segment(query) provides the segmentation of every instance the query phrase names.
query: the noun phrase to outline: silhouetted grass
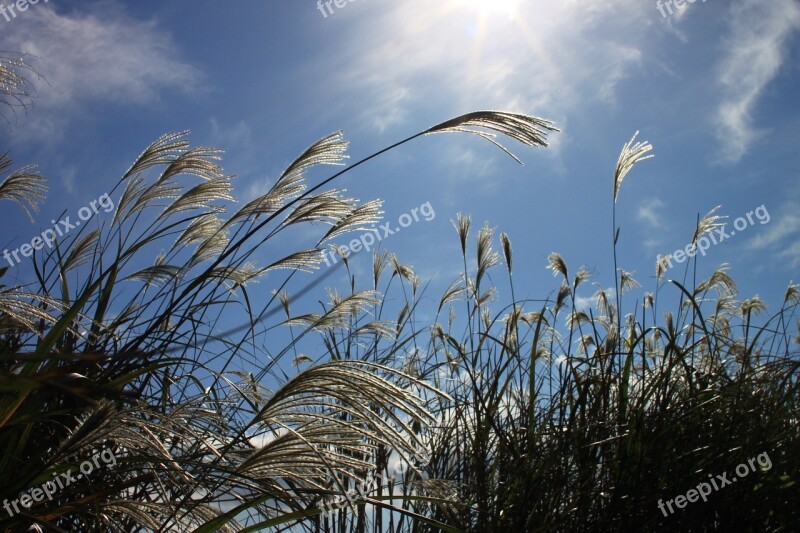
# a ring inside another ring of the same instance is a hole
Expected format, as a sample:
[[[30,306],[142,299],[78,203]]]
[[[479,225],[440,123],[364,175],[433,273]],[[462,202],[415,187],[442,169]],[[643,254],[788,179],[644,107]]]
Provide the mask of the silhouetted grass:
[[[219,165],[219,150],[190,146],[184,133],[166,134],[147,148],[113,188],[116,213],[84,225],[19,268],[31,268],[35,283],[0,287],[0,500],[13,500],[103,450],[113,450],[117,464],[101,468],[18,514],[0,512],[3,530],[78,531],[242,531],[300,529],[315,531],[514,531],[717,530],[791,531],[800,523],[797,337],[793,338],[799,289],[791,284],[780,309],[770,317],[759,298],[741,299],[723,265],[704,281],[686,267],[692,283],[664,279],[665,264],[657,265],[654,291],[634,297],[639,284],[617,264],[616,204],[623,181],[637,163],[649,158],[650,144],[632,140],[624,146],[612,179],[610,248],[615,266],[614,295],[599,289],[592,309],[576,307],[577,291],[592,281],[586,268],[572,272],[559,254],[551,253],[548,264],[559,284],[552,296],[536,301],[515,298],[511,239],[503,232],[496,252],[494,230],[485,225],[473,233],[468,215],[454,220],[464,273],[442,294],[433,324],[421,319],[422,282],[412,269],[384,250],[374,253],[372,277],[362,287],[345,262],[350,294],[331,291],[320,313],[295,313],[289,282],[299,272],[316,270],[326,241],[347,232],[366,229],[381,217],[380,201],[360,202],[326,186],[344,173],[421,136],[442,132],[469,132],[492,141],[496,132],[531,146],[545,146],[552,123],[520,114],[487,111],[467,114],[422,131],[312,185],[306,173],[319,165],[343,165],[347,146],[340,132],[321,139],[294,161],[267,192],[230,213],[234,183]],[[657,505],[766,451],[772,466],[665,518]],[[0,199],[15,200],[31,215],[46,191],[43,178],[30,167],[13,173],[7,156],[0,158]],[[411,463],[407,473],[388,485],[380,484],[330,516],[321,516],[319,504],[358,486],[371,471],[389,480],[397,460]],[[294,227],[311,223],[328,225],[315,244],[278,257],[269,245]],[[24,65],[0,61],[0,94],[12,99],[28,97]],[[255,298],[248,284],[268,273],[288,272],[266,297]],[[249,316],[249,327],[219,335],[231,311]],[[712,212],[699,222],[693,241],[720,224]],[[277,326],[290,328],[291,342],[276,347],[270,332]],[[310,332],[320,336],[311,357],[298,351]],[[490,274],[505,267],[509,287],[492,286]],[[299,369],[293,377],[282,373],[287,355]]]

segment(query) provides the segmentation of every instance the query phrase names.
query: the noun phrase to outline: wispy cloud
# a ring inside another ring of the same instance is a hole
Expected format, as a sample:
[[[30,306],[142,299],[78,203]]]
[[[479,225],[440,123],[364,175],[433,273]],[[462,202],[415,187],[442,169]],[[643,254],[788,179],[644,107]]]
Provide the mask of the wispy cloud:
[[[575,296],[575,308],[585,312],[591,309],[596,309],[599,293],[600,295],[599,289],[596,293],[589,297]],[[611,300],[616,297],[616,292],[614,287],[609,287],[604,290],[608,299]]]
[[[632,67],[640,65],[642,57],[642,53],[638,48],[616,45],[615,60],[608,68],[599,90],[600,97],[607,103],[616,103],[616,97],[617,87],[630,73]]]
[[[781,214],[774,217],[770,224],[761,231],[752,239],[747,243],[747,248],[751,250],[763,250],[778,245],[784,246],[787,244],[785,240],[789,237],[800,235],[800,205],[796,202],[790,202],[781,208]]]
[[[466,110],[482,108],[513,109],[546,116],[557,121],[565,117],[574,107],[594,102],[613,103],[619,85],[640,62],[643,55],[637,46],[644,17],[640,4],[627,0],[611,3],[545,2],[541,1],[519,2],[517,16],[509,21],[498,15],[482,16],[475,8],[447,0],[433,4],[427,0],[381,4],[381,9],[364,7],[363,16],[369,18],[369,29],[354,34],[352,42],[345,45],[333,65],[339,72],[335,90],[359,95],[374,130],[379,132],[403,122],[420,110],[445,107]],[[612,38],[607,25],[621,29]]]
[[[637,220],[643,222],[646,227],[646,237],[642,244],[646,249],[651,251],[659,247],[662,243],[661,235],[666,228],[666,224],[662,215],[662,211],[666,205],[657,197],[647,199],[643,199],[638,205],[635,216]]]
[[[637,219],[646,223],[652,228],[657,229],[664,229],[665,224],[661,215],[660,212],[664,207],[664,203],[658,198],[643,199],[637,208],[636,217]]]
[[[105,102],[140,105],[148,105],[158,101],[162,90],[178,90],[185,93],[198,93],[203,77],[199,70],[180,60],[175,53],[176,48],[168,33],[154,21],[142,21],[131,18],[118,4],[105,3],[83,6],[81,12],[59,13],[51,5],[28,11],[24,17],[19,17],[0,36],[0,49],[30,54],[37,69],[47,83],[37,83],[36,105],[47,113],[36,113],[29,119],[35,122],[29,126],[40,134],[55,135],[64,120],[77,113],[86,111],[87,105]],[[46,115],[49,122],[44,122],[41,115]]]
[[[766,248],[773,244],[780,243],[787,237],[800,232],[800,216],[791,214],[783,218],[776,224],[771,226],[768,230],[754,238],[750,243],[749,248],[757,250]]]
[[[787,45],[794,32],[800,27],[800,6],[795,0],[741,0],[732,4],[729,31],[725,43],[727,51],[719,66],[719,83],[724,95],[716,113],[717,137],[721,143],[720,161],[734,163],[740,160],[754,143],[764,132],[754,128],[752,115],[765,89],[778,74],[785,60]]]
[[[216,118],[212,117],[209,122],[211,127],[212,141],[214,145],[224,149],[228,149],[233,146],[250,148],[253,143],[253,136],[251,127],[246,121],[241,120],[234,124],[230,125],[221,125]]]
[[[792,268],[800,267],[800,241],[797,241],[788,246],[788,247],[778,254],[779,258],[787,260]]]
[[[800,267],[800,203],[796,200],[791,200],[784,203],[779,210],[773,212],[769,224],[759,227],[759,232],[744,245],[745,249],[755,253],[760,257],[775,257],[788,268],[792,269]]]

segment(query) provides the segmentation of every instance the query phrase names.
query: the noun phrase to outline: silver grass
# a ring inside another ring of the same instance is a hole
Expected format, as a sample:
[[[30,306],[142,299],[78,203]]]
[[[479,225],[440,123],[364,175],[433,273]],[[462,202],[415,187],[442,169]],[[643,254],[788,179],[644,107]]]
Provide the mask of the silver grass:
[[[329,291],[330,303],[331,308],[323,314],[311,313],[295,317],[284,323],[290,326],[302,326],[322,332],[349,327],[350,320],[378,304],[379,300],[375,291],[368,290],[355,293],[343,299],[334,291]]]
[[[303,199],[300,203],[294,206],[284,221],[284,225],[289,225],[308,222],[326,222],[334,225],[349,215],[355,208],[357,203],[356,199],[343,197],[341,190],[333,189]]]
[[[231,266],[216,267],[210,271],[210,278],[218,280],[225,284],[231,291],[235,290],[237,287],[244,286],[253,281],[265,273],[266,269],[257,266],[255,262],[249,262],[237,267]]]
[[[168,133],[160,137],[143,151],[132,166],[125,174],[122,179],[125,180],[142,172],[150,168],[163,165],[167,165],[171,163],[189,148],[189,143],[186,139],[188,131],[176,132]]]
[[[322,255],[319,249],[313,248],[293,253],[271,264],[264,269],[265,272],[280,269],[286,269],[297,270],[305,272],[312,272],[318,269],[322,260]]]
[[[614,202],[616,202],[618,197],[619,191],[625,178],[632,168],[638,163],[653,157],[653,155],[647,155],[654,147],[645,141],[639,142],[634,142],[639,132],[637,131],[630,140],[623,147],[616,166],[614,178]]]
[[[673,314],[668,311],[663,313],[665,325],[667,332],[669,338],[675,338],[676,336]]]
[[[316,142],[295,160],[282,174],[268,193],[251,202],[233,216],[228,223],[233,224],[251,217],[257,217],[262,214],[273,213],[298,197],[306,189],[304,173],[307,169],[316,165],[343,165],[348,156],[346,154],[348,143],[344,140],[343,133],[339,131]],[[330,192],[317,195],[317,197],[326,197]],[[290,224],[292,220],[299,222],[299,218],[291,219],[286,223]],[[297,214],[302,217],[303,209]]]
[[[0,200],[10,200],[16,202],[24,210],[30,221],[34,223],[33,214],[38,212],[38,204],[44,200],[48,189],[45,178],[37,172],[35,165],[30,165],[13,172],[0,184]],[[7,154],[2,154],[0,158],[0,175],[12,164]]]
[[[391,256],[390,252],[383,250],[380,251],[376,250],[373,253],[373,289],[377,290],[378,285],[384,271],[388,265]]]
[[[619,269],[620,275],[620,294],[624,294],[628,291],[642,286],[633,277],[633,273],[629,272]]]
[[[660,257],[656,262],[656,277],[657,281],[661,281],[664,275],[667,271],[669,267],[669,263],[673,256],[670,255]]]
[[[14,289],[0,291],[0,325],[5,328],[11,325],[16,325],[31,333],[38,333],[38,324],[40,320],[48,324],[55,324],[58,319],[56,315],[49,313],[44,309],[51,309],[59,314],[65,312],[67,305],[62,301],[42,295],[35,294]]]
[[[393,255],[391,258],[392,267],[393,269],[393,275],[399,276],[401,278],[413,283],[414,279],[416,278],[416,274],[410,266],[401,264],[397,256]]]
[[[146,287],[152,285],[163,286],[173,280],[179,281],[184,271],[182,267],[175,265],[167,265],[166,258],[162,253],[156,259],[153,266],[144,268],[135,272],[122,280],[125,281],[143,281]]]
[[[169,502],[152,502],[154,501],[119,499],[101,505],[99,513],[109,530],[122,531],[129,527],[127,520],[123,522],[122,517],[127,517],[133,520],[135,524],[155,530],[180,531],[191,531],[218,517],[220,513],[218,509],[203,505],[194,506],[190,514],[178,513],[178,517],[174,518],[174,505]],[[234,519],[220,527],[219,531],[226,533],[233,533],[244,529]],[[120,520],[114,520],[118,516]]]
[[[554,313],[557,314],[563,306],[567,299],[571,294],[571,289],[569,285],[564,281],[562,281],[557,294],[554,310]]]
[[[224,207],[214,206],[212,202],[223,200],[234,202],[236,199],[232,194],[232,189],[231,178],[228,176],[219,176],[211,178],[187,191],[174,202],[159,217],[164,218],[172,214],[194,209],[205,208],[220,212],[224,211]]]
[[[329,244],[328,246],[331,253],[336,255],[345,265],[349,265],[349,260],[348,258],[350,254],[348,254],[348,257],[345,257],[345,252],[344,248],[334,244]]]
[[[225,229],[218,231],[201,242],[190,259],[189,264],[193,265],[203,261],[212,259],[221,255],[226,249],[229,243],[227,232]]]
[[[564,260],[561,255],[556,252],[552,252],[548,257],[548,263],[547,268],[552,270],[554,277],[560,274],[564,277],[564,279],[568,280],[568,269],[566,264]]]
[[[265,194],[249,202],[231,217],[228,224],[232,224],[242,222],[249,219],[254,219],[262,215],[268,215],[276,212],[290,201],[295,199],[300,196],[306,188],[302,174],[297,173],[281,179]]]
[[[269,487],[277,486],[283,477],[307,489],[326,489],[322,482],[324,474],[331,471],[345,473],[349,470],[366,470],[371,464],[349,455],[363,455],[367,450],[357,431],[349,431],[346,422],[336,423],[336,418],[312,410],[312,408],[331,410],[335,409],[335,403],[319,397],[315,403],[313,399],[304,397],[302,402],[294,402],[284,407],[287,417],[277,417],[264,414],[259,417],[267,427],[274,426],[280,434],[250,455],[237,469],[240,473],[257,480],[263,485]],[[337,452],[328,452],[326,448],[335,446]],[[308,409],[304,417],[299,414],[304,407]]]
[[[491,327],[492,323],[492,319],[491,310],[488,306],[482,306],[481,303],[490,301],[493,294],[486,294],[492,292],[493,288],[482,295],[483,296],[487,296],[486,298],[478,297],[478,304],[480,311],[480,317],[485,329],[488,331]]]
[[[507,344],[512,345],[516,345],[518,338],[519,322],[522,322],[523,309],[520,307],[515,307],[511,312],[503,316],[502,320],[505,325],[505,336],[507,339]]]
[[[501,246],[502,246],[504,258],[506,262],[509,275],[512,271],[512,248],[510,240],[508,236],[505,232],[502,232],[500,236]]]
[[[604,332],[607,333],[612,329],[614,325],[608,316],[600,315],[598,316],[593,316],[593,325],[597,327]]]
[[[724,227],[726,223],[720,223],[719,221],[728,218],[727,216],[721,216],[715,215],[716,212],[722,205],[717,205],[705,215],[700,220],[695,230],[691,243],[695,244],[700,237],[713,231],[718,228]]]
[[[796,284],[790,283],[786,291],[784,299],[784,303],[790,304],[792,305],[797,304],[800,299],[800,287]]]
[[[731,276],[727,272],[729,265],[723,264],[718,267],[707,280],[703,281],[697,285],[695,292],[697,294],[710,290],[714,290],[721,297],[735,295],[738,291],[737,285]]]
[[[157,200],[170,199],[176,199],[180,197],[182,189],[181,185],[171,182],[166,181],[155,183],[145,188],[135,200],[131,206],[129,215],[137,213],[141,211]]]
[[[746,317],[753,313],[757,315],[767,311],[767,306],[760,297],[756,295],[752,298],[742,300],[742,301],[739,307],[739,311],[741,315]]]
[[[643,303],[645,309],[650,308],[650,309],[654,308],[654,296],[652,292],[646,292],[644,296]]]
[[[491,287],[484,292],[476,297],[476,305],[483,306],[495,301],[498,293],[496,287]]]
[[[728,314],[736,309],[736,304],[735,300],[732,295],[725,295],[718,298],[715,304],[715,314],[717,315]]]
[[[100,231],[95,229],[75,242],[71,248],[70,252],[63,264],[62,271],[65,273],[78,267],[86,263],[92,256],[98,252],[98,244],[100,236]]]
[[[320,241],[320,244],[326,241],[346,233],[356,231],[373,231],[372,227],[382,220],[382,216],[384,212],[381,208],[383,204],[383,200],[373,200],[358,206],[349,213],[341,220],[335,223],[332,227]]]
[[[578,344],[578,352],[588,355],[588,351],[590,346],[596,346],[593,336],[589,335],[584,335],[580,337]]]
[[[475,279],[477,289],[480,285],[480,281],[488,271],[500,262],[500,255],[492,249],[492,238],[495,230],[490,228],[486,222],[483,227],[479,230],[477,240],[477,269]]]
[[[348,157],[346,153],[348,146],[348,142],[344,140],[344,136],[342,131],[338,131],[319,140],[310,147],[293,162],[286,170],[279,179],[276,185],[285,179],[295,179],[291,176],[296,175],[313,166],[322,164],[329,165],[343,165]]]
[[[201,147],[196,147],[179,153],[168,165],[156,182],[162,182],[167,181],[171,178],[180,175],[194,175],[206,181],[212,181],[224,177],[222,173],[222,169],[215,161],[221,160],[223,151],[215,148]]]
[[[406,319],[408,316],[410,311],[410,307],[408,302],[406,302],[401,309],[398,315],[396,322],[396,331],[400,332]]]
[[[399,411],[426,426],[435,422],[436,418],[428,412],[421,397],[387,379],[380,376],[377,372],[405,380],[416,387],[439,394],[423,382],[391,369],[362,361],[334,361],[307,369],[276,391],[258,415],[258,419],[267,424],[278,424],[282,427],[311,422],[325,422],[331,434],[353,439],[357,443],[354,451],[369,452],[379,442],[389,445],[404,455],[423,445],[407,423],[396,415]],[[345,411],[353,417],[353,421],[347,422],[334,415],[337,411]],[[340,454],[331,454],[337,460],[343,460]],[[387,417],[375,416],[376,409]]]
[[[313,359],[307,355],[303,354],[300,354],[294,358],[291,364],[295,367],[299,367],[301,364],[306,363],[312,363]]]
[[[440,300],[437,312],[439,312],[443,309],[445,305],[459,298],[466,290],[466,288],[463,283],[461,279],[458,279],[451,283],[451,284],[445,291]]]
[[[26,109],[35,93],[35,88],[29,79],[29,74],[37,74],[35,70],[25,61],[24,57],[16,58],[7,56],[4,54],[0,56],[0,107],[10,109],[15,112],[16,107],[20,107]]]
[[[548,326],[549,324],[545,316],[540,312],[536,311],[522,314],[521,319],[528,327],[533,327],[541,321],[544,326]]]
[[[126,210],[132,205],[134,201],[142,195],[146,189],[145,180],[140,176],[135,176],[127,181],[122,195],[117,203],[117,207],[113,221],[113,223],[126,220],[133,213],[129,212],[125,214]]]
[[[607,294],[605,290],[601,287],[599,287],[596,296],[596,308],[602,312],[606,313],[607,315],[611,315],[611,305]]]
[[[452,223],[457,232],[462,250],[462,255],[466,255],[466,245],[469,234],[471,223],[471,216],[458,213],[457,216],[457,220]]]
[[[363,335],[375,335],[382,338],[391,340],[397,338],[398,332],[398,326],[395,322],[382,320],[376,320],[367,323],[353,331],[354,338]]]
[[[497,111],[479,111],[460,116],[437,125],[427,130],[424,134],[448,132],[463,132],[476,135],[493,143],[515,160],[521,164],[520,160],[495,140],[495,134],[471,128],[480,128],[507,136],[529,146],[540,147],[548,147],[547,134],[559,131],[551,121],[544,119],[516,113]]]
[[[546,345],[542,344],[537,349],[534,355],[534,361],[544,361],[549,363],[553,363],[553,355],[549,348]]]
[[[205,213],[192,219],[172,247],[172,251],[184,246],[201,243],[213,237],[223,231],[224,223],[215,213]]]
[[[584,312],[579,310],[574,310],[567,316],[566,324],[568,328],[575,328],[583,324],[590,323],[591,321],[590,317]]]
[[[277,295],[279,301],[285,313],[287,318],[291,318],[290,307],[290,297],[289,293],[285,290],[281,290]]]

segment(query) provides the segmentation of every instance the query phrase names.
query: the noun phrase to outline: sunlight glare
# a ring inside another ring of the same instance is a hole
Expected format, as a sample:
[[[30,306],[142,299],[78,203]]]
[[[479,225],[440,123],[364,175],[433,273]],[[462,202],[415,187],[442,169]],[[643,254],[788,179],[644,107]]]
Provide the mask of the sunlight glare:
[[[482,17],[493,15],[506,15],[512,19],[516,17],[521,0],[454,0],[454,6],[457,8],[463,8],[471,10],[478,13]]]

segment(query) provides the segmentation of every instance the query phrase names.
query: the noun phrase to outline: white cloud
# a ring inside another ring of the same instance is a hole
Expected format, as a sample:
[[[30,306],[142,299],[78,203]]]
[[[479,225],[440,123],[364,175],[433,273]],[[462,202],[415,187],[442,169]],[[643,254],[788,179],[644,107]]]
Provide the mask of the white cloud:
[[[599,296],[599,290],[591,296],[587,297],[575,296],[575,309],[586,312],[590,309],[596,309],[598,294]],[[615,300],[616,292],[614,287],[609,287],[604,290],[609,301]]]
[[[168,34],[153,21],[141,21],[130,18],[117,4],[97,4],[89,11],[59,14],[52,6],[39,6],[16,18],[0,36],[0,49],[29,54],[33,64],[46,82],[38,82],[34,111],[25,122],[27,134],[54,136],[59,134],[65,120],[99,102],[141,105],[149,105],[158,101],[162,90],[179,90],[185,93],[199,93],[202,79],[200,71],[176,58],[174,45]],[[40,118],[44,113],[49,119]]]
[[[409,0],[381,5],[380,9],[363,9],[362,17],[369,17],[369,30],[358,32],[331,64],[338,70],[337,91],[357,94],[372,130],[381,132],[391,125],[402,124],[418,109],[448,109],[445,113],[452,114],[454,108],[462,112],[486,108],[518,110],[560,121],[574,107],[598,102],[613,103],[619,85],[641,61],[642,53],[635,43],[643,36],[646,13],[640,3],[627,0],[605,3],[531,1],[518,4],[519,14],[510,22],[498,14],[481,16],[479,10],[450,0],[439,2]]]
[[[626,46],[615,46],[610,47],[609,52],[614,54],[615,58],[614,62],[608,67],[605,77],[600,85],[599,96],[607,103],[616,103],[616,97],[617,87],[629,74],[632,67],[641,65],[642,53],[639,49]]]
[[[410,89],[400,86],[388,88],[381,95],[376,106],[365,118],[367,123],[370,123],[378,132],[382,133],[391,127],[397,124],[401,124],[405,119],[407,114],[405,106],[409,100],[410,94]]]
[[[793,243],[777,255],[780,258],[787,259],[790,263],[791,268],[795,268],[800,267],[800,241],[798,241]]]
[[[757,250],[762,249],[774,244],[782,242],[786,237],[800,232],[800,216],[791,214],[784,217],[775,224],[770,226],[765,232],[760,234],[749,242],[749,248]]]
[[[664,203],[658,198],[652,198],[641,201],[637,209],[636,216],[637,219],[646,223],[652,228],[657,229],[664,229],[665,225],[661,215],[659,212],[664,208]]]
[[[645,199],[640,202],[636,211],[636,219],[644,224],[647,228],[646,236],[642,244],[646,250],[652,251],[660,247],[662,243],[661,235],[666,227],[661,211],[664,209],[665,205],[658,197]]]
[[[253,145],[252,130],[248,123],[243,120],[231,125],[220,125],[216,118],[211,117],[210,122],[213,145],[227,150],[233,147],[249,147]]]
[[[716,117],[717,130],[716,135],[721,144],[720,161],[737,163],[765,132],[754,129],[752,115],[765,89],[778,74],[785,60],[787,44],[794,31],[800,28],[800,6],[793,0],[740,0],[732,5],[729,32],[725,45],[727,52],[720,64],[718,81],[724,96],[717,110]]]
[[[768,219],[762,212],[760,219],[757,214],[752,228],[747,229],[748,234],[752,232],[753,236],[744,245],[744,249],[753,252],[762,257],[772,257],[780,259],[784,267],[793,268],[800,266],[800,213],[800,203],[796,200],[788,200],[778,209],[770,210]],[[761,220],[768,220],[767,224],[761,224]],[[790,196],[793,192],[787,192]]]

